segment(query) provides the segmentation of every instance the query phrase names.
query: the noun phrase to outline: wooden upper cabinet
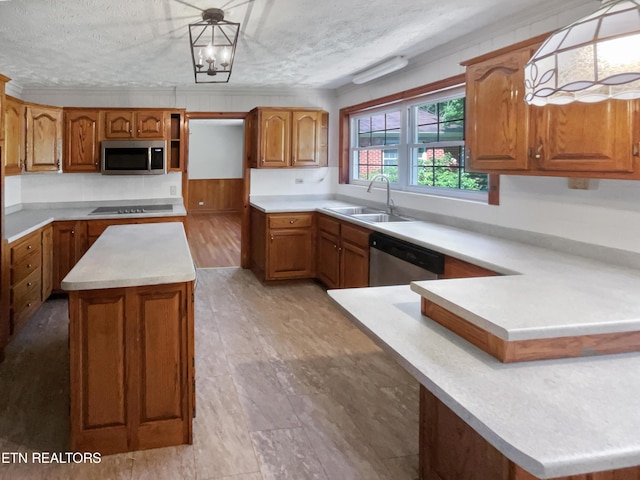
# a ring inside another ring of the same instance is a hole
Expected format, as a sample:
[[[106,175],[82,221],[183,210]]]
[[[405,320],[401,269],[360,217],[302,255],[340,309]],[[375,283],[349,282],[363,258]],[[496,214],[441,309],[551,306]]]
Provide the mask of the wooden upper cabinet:
[[[100,172],[99,112],[96,110],[76,110],[70,109],[65,111],[64,116],[64,151],[63,172]]]
[[[526,49],[509,53],[468,66],[466,74],[466,127],[467,167],[468,171],[517,170],[525,170],[528,166],[529,108],[524,101],[524,66],[530,57],[531,51]]]
[[[26,171],[56,171],[60,169],[60,162],[62,147],[62,109],[58,107],[52,107],[36,105],[28,105],[26,109]]]
[[[107,139],[126,139],[134,137],[134,112],[130,111],[105,111],[103,114],[105,131],[103,136]]]
[[[25,156],[25,146],[26,136],[25,127],[26,123],[25,118],[25,108],[23,102],[7,95],[6,99],[4,120],[5,136],[4,164],[5,168],[5,175],[13,175],[20,174],[23,168]]]
[[[136,137],[141,138],[165,138],[165,112],[161,111],[146,112],[146,111],[136,112],[135,118],[136,120]]]
[[[319,155],[321,126],[319,120],[321,112],[317,111],[311,111],[295,112],[292,113],[292,138],[291,142],[292,148],[292,166],[319,166]]]
[[[596,103],[586,103],[576,102],[565,105],[550,105],[540,108],[533,107],[536,111],[535,143],[531,148],[530,154],[534,156],[538,169],[580,172],[633,172],[634,161],[632,149],[634,144],[633,131],[634,101],[609,100]]]
[[[253,168],[317,167],[327,165],[328,113],[320,110],[285,108],[270,108],[258,107],[248,118],[248,126],[247,133],[250,137],[249,162]]]
[[[290,134],[291,136],[291,111],[269,110],[261,113],[259,118],[261,135],[260,142],[260,152],[259,165],[262,167],[285,167],[289,166],[291,151]]]
[[[165,126],[165,112],[160,110],[145,111],[113,110],[103,110],[104,134],[104,139],[127,139],[144,138],[163,139],[166,137]]]

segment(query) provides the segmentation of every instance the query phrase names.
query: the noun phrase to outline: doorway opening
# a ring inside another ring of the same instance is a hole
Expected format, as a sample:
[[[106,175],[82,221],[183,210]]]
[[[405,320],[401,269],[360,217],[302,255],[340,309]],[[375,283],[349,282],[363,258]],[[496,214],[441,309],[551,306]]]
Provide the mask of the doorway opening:
[[[244,128],[244,118],[220,118],[220,114],[215,114],[215,118],[203,118],[203,114],[188,114],[188,149],[187,190],[188,194],[186,199],[188,239],[194,260],[198,268],[230,267],[241,265],[242,213],[244,209],[244,154],[245,137]]]

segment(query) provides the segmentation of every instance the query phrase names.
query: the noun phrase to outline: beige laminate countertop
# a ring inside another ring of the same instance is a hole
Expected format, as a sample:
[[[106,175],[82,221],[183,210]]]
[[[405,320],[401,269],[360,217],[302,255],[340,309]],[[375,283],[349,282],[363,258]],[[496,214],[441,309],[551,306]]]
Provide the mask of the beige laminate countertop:
[[[5,226],[4,237],[10,243],[54,221],[75,220],[92,220],[111,219],[144,218],[174,216],[186,216],[186,211],[182,203],[176,203],[176,199],[167,199],[163,200],[138,200],[114,202],[58,203],[53,203],[45,207],[40,205],[36,209],[27,204],[19,211],[5,215]],[[131,214],[119,214],[97,215],[91,213],[96,207],[117,205],[121,206],[126,205],[136,206],[154,204],[172,204],[172,210],[168,211]]]
[[[187,241],[183,224],[179,222],[168,222],[109,226],[61,282],[61,289],[70,291],[128,287],[176,283],[180,283],[194,280],[196,275],[195,268]]]
[[[506,341],[578,335],[640,331],[640,270],[611,265],[600,261],[426,221],[415,221],[392,223],[368,223],[327,209],[350,204],[334,200],[285,200],[279,198],[272,201],[265,199],[252,202],[252,206],[268,213],[283,212],[316,211],[364,226],[368,228],[498,272],[504,276],[415,282],[411,286],[413,291]]]

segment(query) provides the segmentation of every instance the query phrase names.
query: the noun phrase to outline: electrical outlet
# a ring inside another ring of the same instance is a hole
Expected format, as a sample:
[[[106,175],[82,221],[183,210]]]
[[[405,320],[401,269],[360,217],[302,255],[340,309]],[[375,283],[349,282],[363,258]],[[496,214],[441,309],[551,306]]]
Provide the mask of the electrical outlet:
[[[170,188],[170,195],[174,196],[177,195],[177,187],[175,185],[171,185]]]
[[[295,184],[300,184],[304,183],[303,179],[301,178],[296,178],[295,180]]]

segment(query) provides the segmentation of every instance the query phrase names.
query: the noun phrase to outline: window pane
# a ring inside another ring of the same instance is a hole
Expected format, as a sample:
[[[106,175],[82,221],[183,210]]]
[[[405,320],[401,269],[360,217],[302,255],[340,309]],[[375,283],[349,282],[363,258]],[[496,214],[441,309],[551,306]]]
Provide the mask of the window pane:
[[[395,145],[400,143],[400,130],[399,128],[397,129],[387,130],[386,135],[386,140],[385,144],[388,145]]]
[[[440,124],[440,128],[439,137],[438,141],[460,141],[464,140],[464,125],[462,121],[453,121]]]
[[[464,98],[458,98],[438,103],[438,108],[439,120],[442,122],[452,121],[455,120],[460,121],[464,119]]]
[[[371,139],[370,146],[380,146],[385,144],[385,132],[384,130],[382,131],[375,131],[371,133]]]
[[[460,175],[461,169],[456,167],[451,168],[449,167],[434,167],[434,186],[438,187],[447,188],[460,188]]]
[[[468,190],[475,190],[488,191],[488,176],[485,174],[469,173],[463,172],[461,175],[461,188]]]
[[[385,173],[383,169],[387,168],[394,173],[396,180],[391,181],[397,181],[397,157],[397,149],[386,150],[378,149],[366,150],[354,151],[354,159],[353,163],[354,172],[351,177],[355,179],[366,180],[371,179],[375,174]],[[383,168],[383,156],[385,166]]]
[[[358,131],[359,133],[363,133],[370,132],[371,130],[371,121],[370,117],[366,117],[368,118],[359,119],[358,122]]]
[[[427,143],[434,142],[438,141],[438,124],[427,124],[419,126],[418,127],[417,143]]]
[[[358,146],[361,147],[366,147],[371,146],[371,135],[368,131],[364,133],[359,133],[358,142]]]
[[[391,112],[386,114],[386,120],[385,127],[387,130],[394,129],[400,129],[401,125],[401,118],[400,111]]]

